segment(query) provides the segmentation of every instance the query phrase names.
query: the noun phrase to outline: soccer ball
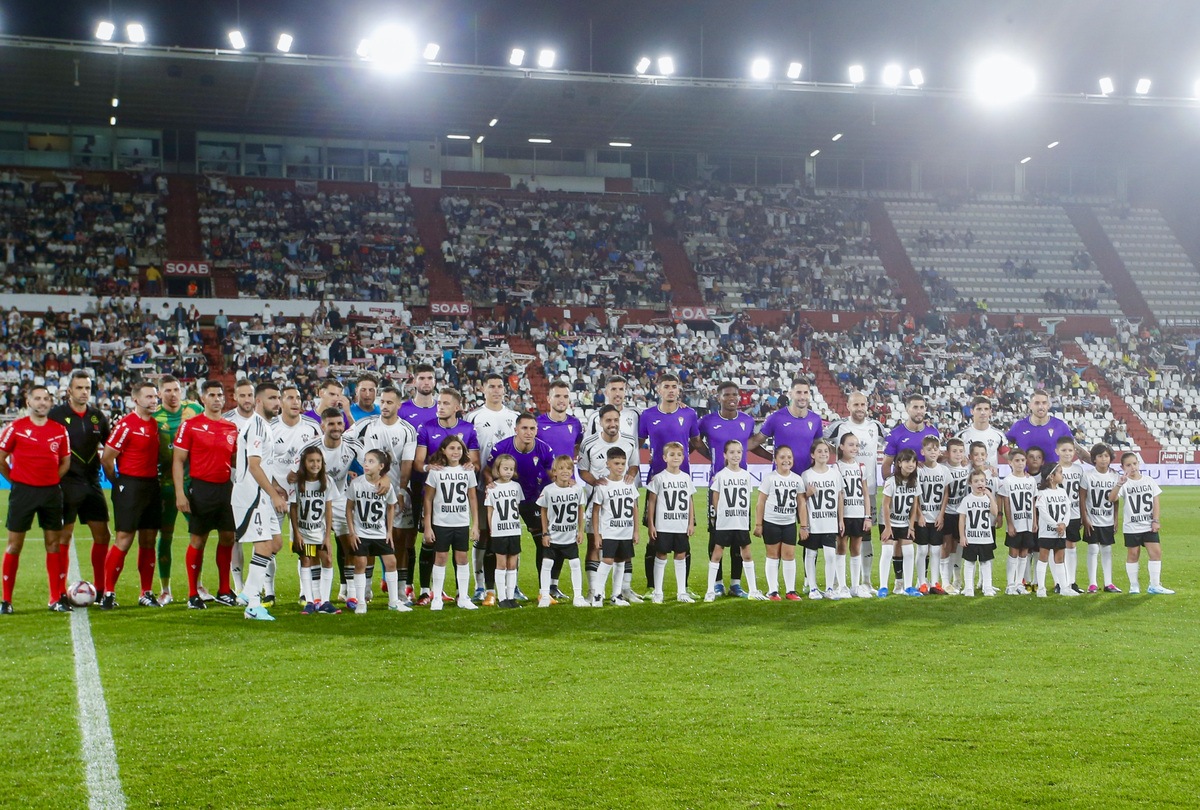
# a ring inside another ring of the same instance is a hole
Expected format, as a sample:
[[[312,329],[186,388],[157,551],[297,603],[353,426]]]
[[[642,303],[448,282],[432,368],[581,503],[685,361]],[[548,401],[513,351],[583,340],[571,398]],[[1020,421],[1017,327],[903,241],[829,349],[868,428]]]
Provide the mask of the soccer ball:
[[[91,583],[85,580],[82,580],[71,584],[67,590],[67,595],[70,602],[77,607],[87,607],[95,602],[97,595],[95,588]]]

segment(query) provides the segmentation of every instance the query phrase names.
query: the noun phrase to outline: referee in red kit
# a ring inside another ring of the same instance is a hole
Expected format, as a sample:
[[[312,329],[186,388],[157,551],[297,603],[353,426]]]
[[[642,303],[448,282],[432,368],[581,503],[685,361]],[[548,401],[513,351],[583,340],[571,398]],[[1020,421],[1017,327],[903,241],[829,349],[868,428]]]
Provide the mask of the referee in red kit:
[[[0,472],[12,485],[6,522],[8,534],[2,568],[3,576],[0,614],[13,614],[12,598],[20,552],[35,515],[44,534],[49,591],[50,609],[56,612],[72,612],[65,594],[65,572],[61,568],[59,538],[63,523],[63,499],[60,482],[70,465],[70,448],[68,434],[62,425],[47,418],[53,400],[45,385],[34,385],[27,393],[28,415],[9,424],[0,434]]]
[[[210,532],[216,530],[218,539],[216,555],[219,583],[216,600],[221,604],[236,607],[236,598],[230,585],[230,564],[236,537],[232,501],[231,467],[236,454],[238,429],[232,422],[222,418],[225,396],[222,383],[210,379],[201,385],[201,397],[204,407],[203,414],[181,423],[173,451],[173,475],[178,511],[190,515],[190,540],[186,555],[189,588],[188,609],[206,609],[206,605],[199,595],[198,588],[204,550]],[[185,465],[190,468],[191,491],[184,491]]]
[[[159,403],[158,391],[154,383],[144,380],[133,384],[131,392],[135,409],[114,426],[102,458],[104,470],[112,484],[112,498],[116,535],[105,561],[105,590],[100,605],[103,610],[116,609],[115,587],[136,532],[138,543],[138,567],[141,583],[139,605],[150,607],[161,607],[152,591],[155,560],[155,538],[162,521],[162,504],[158,478],[159,441],[157,420],[153,417]]]

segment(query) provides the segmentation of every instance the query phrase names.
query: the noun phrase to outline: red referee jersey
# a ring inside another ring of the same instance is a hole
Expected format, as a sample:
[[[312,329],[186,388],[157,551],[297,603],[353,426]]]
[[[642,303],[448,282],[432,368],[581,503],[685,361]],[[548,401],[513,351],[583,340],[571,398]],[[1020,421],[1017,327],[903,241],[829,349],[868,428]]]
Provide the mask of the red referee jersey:
[[[189,453],[188,460],[190,475],[194,479],[216,484],[223,484],[230,480],[232,462],[236,451],[238,428],[230,421],[223,419],[212,419],[203,413],[181,424],[174,446]]]
[[[117,468],[120,475],[148,478],[157,478],[159,450],[158,423],[154,418],[143,419],[133,412],[121,419],[113,429],[106,446],[118,451]]]
[[[36,425],[28,416],[10,423],[0,434],[0,449],[11,455],[11,481],[31,486],[53,486],[61,483],[58,471],[61,460],[70,454],[69,439],[64,426],[51,420],[42,425]]]

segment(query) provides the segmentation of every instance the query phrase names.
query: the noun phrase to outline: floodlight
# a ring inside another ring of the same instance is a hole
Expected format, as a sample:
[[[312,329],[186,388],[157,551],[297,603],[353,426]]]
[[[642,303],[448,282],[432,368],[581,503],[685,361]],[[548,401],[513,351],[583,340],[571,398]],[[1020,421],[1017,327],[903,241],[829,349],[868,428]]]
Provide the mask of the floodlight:
[[[897,87],[900,83],[902,75],[902,70],[899,64],[890,64],[884,67],[882,77],[884,85],[890,87]]]
[[[811,152],[809,156],[811,157],[815,157],[820,154],[820,149],[816,149]]]
[[[476,139],[476,144],[481,144],[484,140],[485,136],[483,135],[479,135]]]
[[[545,138],[536,137],[534,138],[529,138],[527,142],[534,144],[548,144],[552,143],[551,139]]]
[[[843,136],[843,133],[836,133],[836,134],[832,136],[831,140],[835,142],[839,141]]]
[[[95,34],[96,38],[105,41],[111,40],[115,32],[115,27],[113,23],[108,21],[103,21],[98,24]]]
[[[470,136],[463,134],[447,134],[447,139],[462,140],[470,140]]]
[[[111,116],[110,119],[110,126],[114,126],[117,124],[117,120],[116,116]]]
[[[909,73],[910,83],[915,87],[921,87],[925,83],[925,79],[923,72],[920,68],[913,68]]]
[[[786,74],[787,78],[793,80],[799,79],[802,69],[802,63],[798,62],[791,62],[788,66]]]
[[[293,43],[293,39],[292,35],[285,33],[281,33],[278,39],[276,47],[278,51],[285,53],[289,53]]]
[[[1101,94],[1106,96],[1112,94],[1114,91],[1114,83],[1110,77],[1104,77],[1099,80],[1099,85]]]
[[[513,48],[508,59],[510,65],[518,67],[522,65],[525,57],[525,53],[524,49],[518,48]]]
[[[539,68],[548,69],[553,68],[556,56],[555,51],[548,49],[543,49],[539,51],[537,59],[537,64]]]
[[[977,66],[974,79],[975,91],[983,101],[997,104],[1009,102],[1030,94],[1035,86],[1035,77],[1032,69],[1010,57],[996,56],[984,60]]]
[[[436,43],[427,43],[423,52],[423,58],[429,61],[435,60],[440,50],[440,46]]]
[[[228,37],[233,48],[237,50],[242,50],[246,48],[246,41],[242,32],[236,30],[228,32]]]
[[[146,39],[145,29],[141,23],[129,23],[126,28],[126,32],[127,38],[130,43],[139,44],[144,43]]]
[[[764,80],[768,78],[770,74],[770,63],[768,59],[764,58],[755,58],[751,64],[751,77],[758,80]]]
[[[1032,158],[1028,156],[1020,160],[1021,165],[1022,164],[1026,164],[1031,161]]]
[[[645,74],[653,62],[649,57],[641,57],[635,66],[635,72],[640,75]]]
[[[494,118],[489,121],[488,126],[491,127],[495,127],[498,123],[498,118]]]
[[[1140,78],[1135,87],[1135,93],[1139,95],[1145,95],[1149,92],[1151,85],[1151,80],[1146,78]]]
[[[615,148],[627,148],[632,146],[632,142],[618,141],[611,141],[608,145]]]
[[[863,65],[855,65],[849,66],[849,79],[852,84],[859,84],[863,82],[865,78],[865,71]]]
[[[1047,147],[1048,149],[1052,149],[1059,145],[1060,141],[1054,141],[1050,143],[1049,143]]]
[[[111,106],[116,109],[119,105],[119,98],[114,96],[111,100]]]
[[[372,62],[375,67],[385,71],[399,71],[409,68],[416,59],[419,47],[415,36],[409,29],[395,25],[386,25],[373,32],[370,38],[362,41],[356,52],[359,56]]]
[[[663,56],[658,58],[658,67],[659,73],[665,76],[672,75],[675,71],[675,67],[673,59],[671,56]]]

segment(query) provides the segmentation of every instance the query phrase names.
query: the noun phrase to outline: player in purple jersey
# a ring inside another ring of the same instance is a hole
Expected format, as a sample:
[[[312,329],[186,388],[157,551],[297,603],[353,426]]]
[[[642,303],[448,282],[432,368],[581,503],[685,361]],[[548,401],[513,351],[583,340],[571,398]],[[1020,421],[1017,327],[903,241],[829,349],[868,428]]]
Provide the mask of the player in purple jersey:
[[[430,364],[418,364],[413,370],[412,384],[413,388],[412,398],[401,405],[397,414],[418,431],[428,422],[437,419],[435,391],[435,370]],[[401,574],[404,582],[412,583],[417,558],[415,544],[417,534],[423,531],[423,508],[411,508],[412,515],[411,526],[405,525],[397,530],[400,544],[406,551],[404,557],[406,564]],[[422,503],[426,475],[414,467],[409,479],[410,505]],[[412,601],[412,594],[402,594],[408,601]]]
[[[1007,439],[1026,452],[1033,447],[1039,447],[1051,458],[1060,436],[1074,437],[1070,428],[1064,421],[1049,415],[1050,405],[1049,396],[1043,391],[1036,391],[1031,396],[1029,402],[1029,416],[1014,423],[1005,435]],[[1085,449],[1077,445],[1077,453]],[[1090,457],[1085,453],[1081,458]]]
[[[894,460],[901,449],[912,449],[917,454],[918,462],[923,462],[922,443],[925,436],[932,436],[940,439],[940,433],[937,428],[927,423],[927,402],[921,394],[909,394],[905,402],[907,418],[890,430],[884,449],[884,458],[881,472],[885,481],[892,475]]]
[[[320,414],[330,407],[335,407],[342,412],[346,430],[355,422],[350,415],[350,402],[344,394],[343,386],[339,381],[333,378],[327,378],[318,389],[318,400],[316,406],[303,414],[319,423],[322,422]]]
[[[468,451],[468,458],[463,460],[463,466],[470,470],[479,471],[480,465],[478,441],[473,424],[459,418],[462,396],[457,390],[446,388],[437,394],[436,418],[422,426],[418,431],[418,442],[413,467],[413,472],[427,473],[426,460],[434,455],[448,436],[455,435],[462,439]],[[433,546],[423,542],[418,563],[422,593],[417,605],[428,605],[433,598],[441,598],[441,594],[433,595],[425,592],[431,583],[434,560]]]
[[[574,458],[579,444],[582,438],[582,425],[576,417],[568,413],[570,402],[570,387],[564,380],[557,380],[551,384],[548,395],[549,411],[537,417],[538,438],[552,448],[554,456],[568,455]]]
[[[740,399],[740,389],[737,383],[725,380],[717,388],[719,411],[707,413],[699,422],[700,436],[693,438],[691,449],[712,460],[709,481],[724,465],[724,447],[728,441],[735,440],[741,443],[743,452],[740,467],[747,470],[745,456],[755,427],[753,418],[738,411],[737,406]],[[745,597],[746,593],[741,586],[743,563],[740,554],[731,554],[731,579],[730,596]],[[709,543],[709,560],[713,557],[715,517],[711,487],[708,495]],[[722,562],[718,562],[714,593],[721,596],[724,592]]]
[[[493,479],[493,464],[500,455],[507,454],[513,457],[516,463],[515,479],[522,489],[522,499],[518,507],[520,516],[533,537],[537,556],[537,570],[541,571],[541,562],[544,552],[541,542],[542,529],[540,508],[536,504],[542,489],[551,482],[551,470],[556,454],[548,444],[539,438],[538,420],[531,413],[522,413],[517,419],[515,436],[501,440],[495,446],[483,471],[483,479],[489,487]],[[558,572],[552,572],[552,578],[557,580]]]
[[[680,403],[681,393],[681,382],[679,377],[671,372],[658,375],[656,386],[660,405],[648,408],[640,414],[638,436],[640,442],[648,440],[650,451],[650,462],[647,482],[667,466],[663,455],[665,446],[673,441],[686,448],[691,446],[691,438],[699,436],[699,420],[695,410]],[[654,582],[653,576],[655,555],[652,543],[647,543],[645,558],[645,570],[648,584]],[[686,451],[680,469],[690,475],[690,466]],[[687,556],[687,571],[690,571],[690,552]]]
[[[771,438],[776,449],[785,446],[792,448],[794,460],[793,472],[800,475],[811,466],[811,448],[814,441],[823,436],[823,421],[819,415],[809,410],[811,395],[811,382],[802,378],[795,378],[791,385],[787,407],[769,415],[757,433],[749,439],[747,450],[754,450],[763,445],[767,438]]]

